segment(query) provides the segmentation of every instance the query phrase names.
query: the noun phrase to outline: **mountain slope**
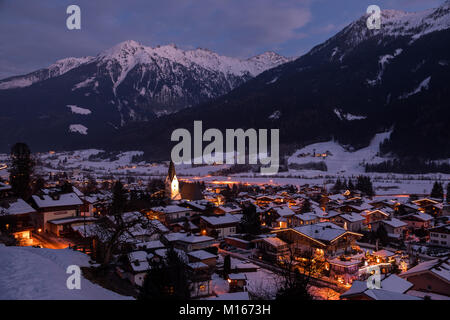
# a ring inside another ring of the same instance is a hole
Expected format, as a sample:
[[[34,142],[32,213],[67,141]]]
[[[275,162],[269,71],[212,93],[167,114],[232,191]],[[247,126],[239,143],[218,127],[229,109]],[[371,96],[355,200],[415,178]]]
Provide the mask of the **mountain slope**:
[[[170,149],[167,143],[174,128],[192,129],[193,120],[203,120],[204,128],[279,128],[283,146],[300,146],[333,139],[350,149],[366,147],[375,134],[393,129],[390,140],[383,143],[382,151],[403,156],[418,156],[426,158],[450,158],[450,111],[448,107],[450,87],[450,1],[437,8],[417,13],[410,13],[388,10],[382,12],[382,30],[368,30],[366,26],[367,16],[361,17],[330,39],[296,60],[266,71],[226,95],[205,104],[162,118],[147,124],[124,128],[110,148],[117,148],[126,145],[132,148],[147,146],[147,153],[152,157],[168,156]]]
[[[290,60],[275,53],[270,52],[245,60],[222,56],[205,49],[184,51],[173,45],[161,46],[154,48],[144,46],[134,41],[126,41],[93,57],[63,59],[48,68],[37,71],[24,76],[13,77],[0,81],[0,125],[5,133],[0,138],[2,146],[10,145],[18,140],[27,141],[38,149],[56,148],[63,149],[94,145],[99,139],[111,136],[119,127],[131,122],[146,121],[198,104],[227,93],[262,72]],[[86,113],[72,112],[81,108],[90,111]],[[74,130],[70,128],[86,128],[82,130]]]

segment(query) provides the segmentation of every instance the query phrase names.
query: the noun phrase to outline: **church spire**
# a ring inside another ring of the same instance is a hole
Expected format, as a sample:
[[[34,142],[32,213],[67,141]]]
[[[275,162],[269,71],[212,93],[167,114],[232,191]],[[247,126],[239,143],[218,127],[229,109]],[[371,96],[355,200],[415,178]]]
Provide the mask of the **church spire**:
[[[168,176],[170,180],[171,182],[176,174],[175,169],[175,167],[173,161],[170,161],[168,173]]]

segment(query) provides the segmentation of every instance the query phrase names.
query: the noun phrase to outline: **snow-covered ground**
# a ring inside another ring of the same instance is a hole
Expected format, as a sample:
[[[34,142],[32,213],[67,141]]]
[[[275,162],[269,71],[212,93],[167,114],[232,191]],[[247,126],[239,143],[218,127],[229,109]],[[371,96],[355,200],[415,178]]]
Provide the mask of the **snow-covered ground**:
[[[85,254],[68,249],[57,250],[40,248],[26,247],[12,247],[0,246],[0,300],[42,300],[46,299],[51,300],[104,300],[131,299],[130,297],[122,296],[92,283],[81,276],[81,290],[74,289],[70,291],[67,287],[66,282],[70,274],[65,273],[69,265],[89,266],[89,257]]]

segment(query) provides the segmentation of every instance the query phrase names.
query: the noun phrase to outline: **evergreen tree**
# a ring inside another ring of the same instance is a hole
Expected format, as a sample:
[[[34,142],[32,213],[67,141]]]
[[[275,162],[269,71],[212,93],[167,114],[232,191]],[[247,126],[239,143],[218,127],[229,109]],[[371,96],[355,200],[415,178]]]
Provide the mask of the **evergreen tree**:
[[[249,204],[244,207],[243,211],[243,215],[240,222],[241,231],[249,234],[256,235],[261,233],[261,226],[259,214],[257,212],[256,208],[253,204]]]
[[[444,192],[442,183],[435,181],[435,182],[432,189],[430,196],[431,198],[442,199],[444,198]]]
[[[64,180],[59,182],[60,186],[61,193],[72,193],[73,191],[73,187],[71,183],[68,180]]]
[[[339,177],[338,177],[333,187],[332,188],[332,192],[335,193],[339,193],[342,189],[342,183]]]
[[[230,255],[226,255],[224,258],[224,269],[223,274],[224,280],[231,272],[231,259]]]
[[[349,179],[348,184],[348,188],[350,191],[354,191],[355,189],[355,187],[351,179]]]
[[[374,192],[372,183],[370,177],[366,176],[358,176],[357,180],[356,189],[360,191],[364,194],[370,197],[374,195]]]
[[[117,215],[117,214],[121,215],[125,210],[127,203],[127,193],[123,186],[123,185],[119,179],[114,185],[113,188],[113,195],[111,208],[111,212],[113,215]]]
[[[311,212],[312,208],[311,207],[311,203],[309,199],[305,199],[300,210],[300,214],[301,213]]]
[[[31,196],[31,185],[30,187],[32,172],[33,174],[34,163],[31,157],[31,152],[29,148],[26,144],[22,143],[16,143],[11,150],[11,167],[9,171],[10,177],[10,182],[12,189],[13,193],[18,197],[22,198],[26,200]]]
[[[190,298],[190,294],[191,280],[192,276],[190,271],[182,259],[172,246],[167,251],[166,257],[157,262],[152,262],[150,270],[148,271],[138,297],[139,300],[186,300]]]

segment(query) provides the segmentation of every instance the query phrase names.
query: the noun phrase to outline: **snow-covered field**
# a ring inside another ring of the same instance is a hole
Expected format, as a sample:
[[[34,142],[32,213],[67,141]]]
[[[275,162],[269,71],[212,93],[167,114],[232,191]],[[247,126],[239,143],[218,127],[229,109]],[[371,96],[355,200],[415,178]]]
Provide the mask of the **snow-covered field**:
[[[0,246],[0,300],[70,300],[106,300],[130,299],[130,297],[122,296],[92,283],[86,279],[81,277],[81,290],[74,289],[70,291],[67,287],[66,282],[70,274],[65,273],[69,265],[89,266],[89,257],[85,254],[68,249],[57,250],[40,248],[24,247],[12,247]]]

